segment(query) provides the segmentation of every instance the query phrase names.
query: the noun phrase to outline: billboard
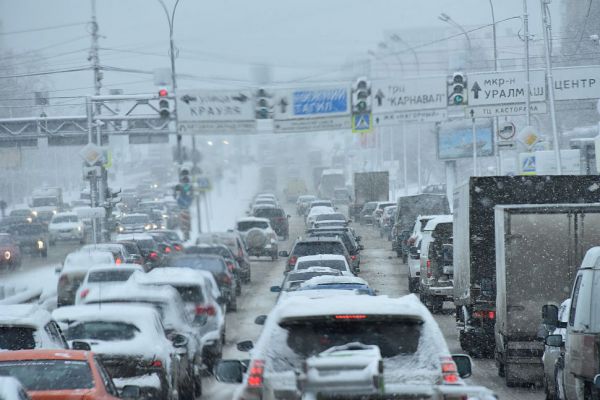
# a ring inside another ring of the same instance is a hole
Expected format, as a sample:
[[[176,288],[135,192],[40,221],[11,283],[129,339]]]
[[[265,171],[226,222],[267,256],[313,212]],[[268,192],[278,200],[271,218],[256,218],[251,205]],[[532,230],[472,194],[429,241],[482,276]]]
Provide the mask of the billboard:
[[[473,158],[473,139],[472,124],[461,123],[455,123],[447,124],[441,127],[438,133],[438,159],[443,160],[450,160],[464,158]],[[494,152],[492,123],[487,122],[480,124],[476,124],[476,135],[477,157],[483,157],[492,156]]]

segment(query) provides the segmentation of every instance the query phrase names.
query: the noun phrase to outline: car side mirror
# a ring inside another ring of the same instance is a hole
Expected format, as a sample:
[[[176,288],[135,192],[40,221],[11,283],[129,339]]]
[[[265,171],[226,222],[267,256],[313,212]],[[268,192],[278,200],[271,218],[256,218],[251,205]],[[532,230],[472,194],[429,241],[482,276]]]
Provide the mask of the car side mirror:
[[[175,348],[182,348],[186,347],[188,343],[188,339],[183,335],[175,333],[170,335],[169,338]]]
[[[217,381],[227,383],[242,383],[243,379],[243,375],[245,370],[243,363],[238,360],[219,360],[214,368],[214,375]]]
[[[355,240],[358,242],[361,242],[362,238],[362,236],[356,236]]]
[[[458,373],[461,378],[469,378],[472,374],[472,363],[471,358],[467,355],[461,354],[456,355],[452,355],[453,360],[456,364]]]
[[[57,266],[56,264],[55,270],[54,270],[56,274],[60,274],[62,272],[63,266],[59,264]]]
[[[558,318],[558,306],[554,305],[547,304],[542,307],[542,319],[544,324],[555,327],[557,326],[559,321]]]
[[[285,257],[285,258],[289,257],[289,252],[285,251],[279,251],[279,253],[278,253],[280,257]]]
[[[260,315],[256,317],[254,322],[258,325],[264,325],[267,318],[267,315]]]
[[[91,347],[90,344],[84,341],[82,341],[74,340],[71,345],[71,349],[74,350],[91,351]]]
[[[599,374],[595,376],[594,381],[594,387],[598,389],[600,389],[600,374]]]
[[[270,288],[270,292],[274,293],[278,293],[281,292],[281,286],[271,286]]]
[[[562,335],[548,335],[545,339],[545,344],[550,347],[562,347],[564,343]]]
[[[136,399],[140,398],[141,394],[141,390],[139,386],[131,385],[127,385],[125,386],[124,386],[120,393],[120,398],[125,399]]]
[[[254,347],[254,345],[252,341],[251,340],[247,340],[247,341],[238,342],[236,346],[238,350],[238,351],[247,352],[253,349]]]
[[[358,245],[358,250],[362,250],[361,251],[365,249],[363,245],[361,244]]]
[[[348,223],[346,224],[350,224],[354,222],[353,221],[352,219],[348,219],[346,222]]]
[[[216,300],[216,301],[219,305],[223,305],[227,303],[227,299],[225,297],[221,296],[219,296]]]

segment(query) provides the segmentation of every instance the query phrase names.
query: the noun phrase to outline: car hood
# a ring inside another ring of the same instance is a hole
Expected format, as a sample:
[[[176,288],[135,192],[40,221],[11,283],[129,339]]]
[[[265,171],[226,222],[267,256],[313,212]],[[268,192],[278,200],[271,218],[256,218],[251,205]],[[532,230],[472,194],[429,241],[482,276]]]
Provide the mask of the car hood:
[[[75,390],[63,390],[41,391],[27,391],[32,400],[80,400],[88,398],[94,398],[95,391],[92,389],[79,389]]]
[[[139,340],[113,341],[104,341],[92,339],[77,339],[84,341],[90,345],[92,351],[98,354],[109,356],[120,356],[141,357],[149,360],[155,358],[159,358],[166,362],[170,358],[167,350],[154,340],[144,338]],[[70,346],[73,341],[69,341]]]
[[[79,225],[78,223],[74,222],[66,222],[62,223],[53,223],[49,224],[48,228],[51,230],[73,229],[76,229]]]

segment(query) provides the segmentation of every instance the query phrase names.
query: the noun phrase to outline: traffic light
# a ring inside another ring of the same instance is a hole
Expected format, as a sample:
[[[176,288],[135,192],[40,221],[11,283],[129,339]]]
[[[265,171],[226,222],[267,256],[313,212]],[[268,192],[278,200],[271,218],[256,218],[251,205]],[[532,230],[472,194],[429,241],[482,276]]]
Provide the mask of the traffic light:
[[[183,184],[188,183],[190,183],[190,173],[189,169],[185,168],[182,168],[179,172],[179,182]]]
[[[255,115],[256,119],[268,119],[272,118],[273,112],[273,108],[272,97],[265,89],[261,88],[257,90],[255,98],[256,102]]]
[[[467,90],[467,78],[465,74],[461,72],[455,72],[448,80],[448,105],[453,106],[468,105]]]
[[[160,99],[158,104],[159,106],[159,111],[160,117],[164,119],[168,119],[169,118],[171,113],[170,108],[170,103],[168,97],[167,99],[168,93],[169,92],[165,89],[160,89],[158,93]]]
[[[371,84],[369,80],[365,77],[361,77],[356,80],[353,86],[352,91],[352,110],[354,114],[359,114],[370,113],[372,108],[371,88]]]

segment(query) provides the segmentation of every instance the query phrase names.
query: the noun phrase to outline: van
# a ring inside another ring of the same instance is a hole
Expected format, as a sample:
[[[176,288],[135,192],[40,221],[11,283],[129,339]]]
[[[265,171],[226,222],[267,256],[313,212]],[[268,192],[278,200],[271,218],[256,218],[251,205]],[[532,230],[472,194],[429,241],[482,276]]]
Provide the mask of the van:
[[[453,285],[452,242],[452,226],[453,222],[452,215],[440,215],[433,218],[427,222],[422,234],[420,260],[420,280],[419,291],[421,300],[433,313],[441,312],[444,301],[452,301]]]

